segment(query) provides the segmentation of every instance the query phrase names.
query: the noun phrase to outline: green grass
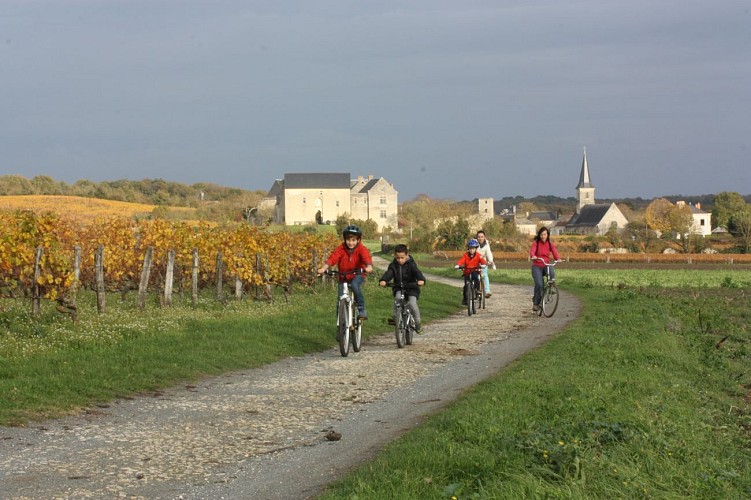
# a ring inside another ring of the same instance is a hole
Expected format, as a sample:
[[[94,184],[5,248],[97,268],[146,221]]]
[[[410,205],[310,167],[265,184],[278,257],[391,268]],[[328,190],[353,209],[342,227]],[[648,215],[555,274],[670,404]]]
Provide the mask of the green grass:
[[[202,298],[195,309],[178,296],[170,309],[159,309],[152,301],[143,312],[135,306],[135,294],[122,304],[115,295],[108,297],[106,313],[97,316],[94,295],[88,291],[79,294],[80,321],[76,324],[54,310],[49,303],[43,303],[43,316],[35,321],[29,317],[29,301],[0,300],[0,425],[20,425],[32,420],[64,415],[87,405],[166,387],[182,381],[195,380],[203,376],[263,365],[285,357],[324,350],[335,345],[336,288],[327,286],[314,290],[295,290],[287,304],[279,295],[273,305],[254,300],[231,301],[224,306],[208,297]],[[370,318],[362,332],[365,337],[391,331],[385,320],[392,314],[391,290],[377,287],[371,278],[364,287]],[[459,306],[450,287],[434,283],[422,294],[419,305],[425,322],[452,314]]]
[[[751,300],[747,289],[727,287],[689,289],[575,286],[569,283],[568,288],[584,302],[583,315],[547,345],[525,356],[492,379],[477,386],[457,402],[389,446],[371,462],[331,487],[321,498],[500,498],[750,498],[751,494],[751,411],[749,403],[751,340],[747,326],[751,317]]]

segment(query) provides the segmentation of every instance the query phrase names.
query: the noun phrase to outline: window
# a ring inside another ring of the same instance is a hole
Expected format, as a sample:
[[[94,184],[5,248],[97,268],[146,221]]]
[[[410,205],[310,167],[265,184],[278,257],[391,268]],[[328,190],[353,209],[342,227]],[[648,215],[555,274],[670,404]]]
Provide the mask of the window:
[[[338,199],[336,202],[336,207],[339,207],[340,205]]]
[[[353,205],[355,205],[356,207],[357,203],[357,198],[353,198]]]
[[[700,225],[703,226],[705,225],[705,219],[701,218],[703,219],[700,219]]]
[[[303,197],[302,202],[304,204],[306,204],[306,199],[307,198]]]
[[[386,210],[381,210],[380,213],[380,217],[384,219],[388,217],[387,216]]]
[[[381,196],[380,199],[380,203],[381,205],[385,205],[387,202],[386,203],[386,198],[385,196]]]

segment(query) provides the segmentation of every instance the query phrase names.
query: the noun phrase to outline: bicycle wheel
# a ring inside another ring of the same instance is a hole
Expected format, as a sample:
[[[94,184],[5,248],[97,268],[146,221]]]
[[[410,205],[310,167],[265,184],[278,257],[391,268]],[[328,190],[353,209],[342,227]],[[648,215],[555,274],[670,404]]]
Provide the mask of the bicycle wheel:
[[[473,313],[473,301],[474,301],[473,297],[474,291],[472,286],[470,282],[466,282],[464,288],[464,296],[467,308],[468,316],[471,316]]]
[[[406,322],[405,333],[405,339],[407,345],[412,345],[413,341],[413,337],[415,326],[414,318],[409,310],[405,315]]]
[[[397,310],[394,317],[395,323],[395,335],[398,348],[403,348],[406,343],[406,335],[405,330],[406,326],[404,323],[402,312],[402,306],[397,306]]]
[[[486,296],[484,279],[481,276],[480,281],[480,285],[479,304],[479,308],[481,309],[485,309],[486,307],[486,299],[485,294]]]
[[[337,337],[338,339],[340,351],[342,357],[347,357],[349,352],[350,336],[349,329],[350,317],[350,311],[346,300],[341,300],[339,303],[339,328]]]
[[[362,331],[363,321],[358,317],[357,313],[353,309],[352,314],[353,322],[353,326],[351,332],[352,337],[351,341],[354,352],[360,352],[361,348],[362,340]]]
[[[546,286],[541,305],[541,310],[545,317],[551,317],[555,312],[557,308],[559,299],[559,295],[557,285],[553,283]]]

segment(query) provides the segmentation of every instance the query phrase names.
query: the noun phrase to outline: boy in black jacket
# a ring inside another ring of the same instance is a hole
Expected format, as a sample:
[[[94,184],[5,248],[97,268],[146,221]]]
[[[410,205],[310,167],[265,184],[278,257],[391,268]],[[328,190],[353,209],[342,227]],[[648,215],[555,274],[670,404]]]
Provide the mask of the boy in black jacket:
[[[389,265],[387,270],[379,281],[379,286],[386,286],[392,279],[394,283],[404,286],[403,290],[398,288],[393,289],[394,295],[403,291],[407,298],[409,308],[415,320],[415,330],[418,334],[422,333],[421,319],[419,309],[417,303],[420,293],[419,286],[425,285],[425,278],[410,255],[407,246],[403,244],[397,244],[394,249],[394,259]],[[394,308],[394,314],[396,314],[396,302]]]

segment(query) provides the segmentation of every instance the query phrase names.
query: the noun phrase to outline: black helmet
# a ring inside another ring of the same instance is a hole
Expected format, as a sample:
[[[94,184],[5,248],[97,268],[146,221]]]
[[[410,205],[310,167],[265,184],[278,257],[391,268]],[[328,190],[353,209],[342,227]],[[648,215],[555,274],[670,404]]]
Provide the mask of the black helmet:
[[[363,237],[362,236],[362,232],[360,228],[358,226],[354,225],[348,225],[343,229],[342,234],[345,239],[348,235],[353,235],[358,237],[359,238]]]

